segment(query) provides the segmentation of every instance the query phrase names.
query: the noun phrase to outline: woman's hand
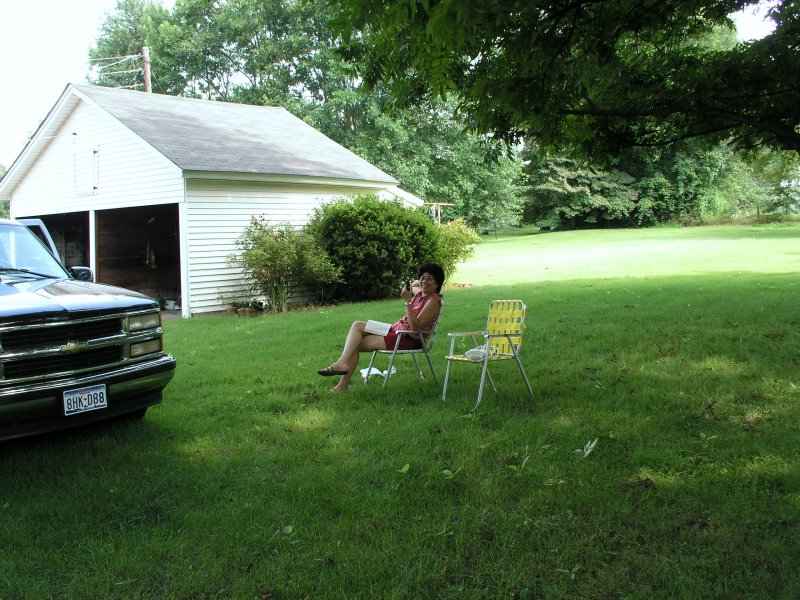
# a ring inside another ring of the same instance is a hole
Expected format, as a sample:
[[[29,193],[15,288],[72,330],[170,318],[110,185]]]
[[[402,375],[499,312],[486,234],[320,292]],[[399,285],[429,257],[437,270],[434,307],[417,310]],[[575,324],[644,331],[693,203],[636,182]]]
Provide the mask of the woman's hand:
[[[413,287],[408,290],[404,284],[401,290],[400,296],[404,301],[408,302],[412,300],[415,294]]]

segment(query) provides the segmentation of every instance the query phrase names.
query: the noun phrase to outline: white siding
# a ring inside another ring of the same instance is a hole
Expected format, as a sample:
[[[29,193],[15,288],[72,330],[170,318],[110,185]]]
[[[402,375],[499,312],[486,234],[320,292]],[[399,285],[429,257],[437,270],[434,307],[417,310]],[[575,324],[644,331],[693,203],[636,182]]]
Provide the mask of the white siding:
[[[81,102],[48,142],[47,147],[13,193],[11,204],[11,216],[40,215],[179,202],[184,201],[182,171],[140,138],[107,114],[91,105]]]
[[[215,180],[187,180],[187,235],[189,270],[189,305],[191,314],[223,310],[227,307],[219,301],[220,292],[229,293],[242,288],[240,271],[227,266],[227,257],[237,252],[236,242],[253,216],[263,216],[271,226],[288,222],[298,228],[307,222],[316,208],[337,198],[356,193],[379,193],[380,189],[331,186],[292,185],[288,184],[238,182]]]
[[[44,121],[48,126],[36,140],[36,155],[30,154],[31,165],[10,193],[12,216],[19,217],[89,211],[91,256],[94,261],[94,211],[163,204],[178,204],[181,248],[181,283],[184,315],[222,310],[226,307],[219,300],[220,292],[232,292],[242,288],[241,274],[227,265],[227,257],[237,251],[236,241],[253,216],[264,216],[270,224],[289,223],[297,228],[303,226],[318,206],[337,198],[358,193],[375,193],[385,197],[390,196],[392,186],[362,181],[350,183],[309,177],[289,183],[238,180],[243,174],[218,175],[207,173],[185,173],[141,138],[100,108],[83,100],[73,99],[76,107],[70,111],[71,103],[61,105],[57,120]]]

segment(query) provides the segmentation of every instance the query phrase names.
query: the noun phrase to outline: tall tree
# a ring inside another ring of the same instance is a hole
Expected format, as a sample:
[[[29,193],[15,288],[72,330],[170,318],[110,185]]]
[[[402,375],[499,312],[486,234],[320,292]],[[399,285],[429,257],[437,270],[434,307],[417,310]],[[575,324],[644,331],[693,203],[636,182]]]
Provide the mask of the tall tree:
[[[472,226],[519,222],[522,198],[517,183],[522,174],[522,164],[515,152],[502,156],[497,144],[465,131],[464,123],[455,116],[451,106],[441,102],[404,109],[391,108],[386,93],[366,93],[362,90],[334,94],[328,102],[315,111],[310,122],[337,141],[397,178],[406,189],[429,201],[455,205],[444,209],[445,217],[463,216]],[[359,114],[359,119],[347,119],[344,127],[340,114]]]
[[[107,16],[105,22],[101,24],[98,38],[88,54],[93,64],[92,81],[97,84],[112,87],[126,87],[142,89],[144,85],[143,48],[157,45],[162,38],[159,29],[168,22],[169,12],[160,5],[150,0],[118,0],[115,10]],[[154,84],[155,89],[162,93],[169,94],[180,93],[184,88],[186,81],[180,72],[167,68],[160,52],[151,52],[151,71],[157,74]]]
[[[550,158],[536,154],[535,148],[528,148],[525,155],[529,159],[526,166],[528,178],[528,198],[525,208],[525,222],[548,226],[565,225],[573,228],[586,225],[593,226],[600,224],[629,224],[635,222],[635,212],[638,195],[633,177],[617,169],[604,170],[582,162],[564,157]]]
[[[626,147],[666,145],[692,136],[712,142],[731,139],[745,147],[765,146],[800,151],[800,4],[794,0],[778,0],[769,14],[776,24],[775,32],[761,40],[728,47],[696,42],[732,24],[728,15],[755,2],[744,0],[529,0],[486,0],[478,3],[446,0],[329,0],[340,12],[336,25],[364,65],[363,75],[368,83],[384,82],[400,102],[415,103],[419,98],[456,93],[461,107],[478,130],[512,142],[526,136],[547,147],[597,158],[609,157]]]
[[[732,151],[720,144],[708,149],[691,139],[662,148],[637,148],[624,151],[615,166],[634,176],[638,198],[635,214],[637,224],[648,225],[667,221],[686,222],[701,222],[714,212],[712,204],[714,190],[725,163]]]
[[[734,153],[722,144],[709,149],[688,139],[665,148],[635,148],[626,150],[607,168],[568,158],[553,158],[536,152],[535,146],[530,146],[525,153],[528,184],[528,198],[525,209],[525,220],[529,222],[556,223],[579,226],[603,223],[617,225],[649,225],[666,222],[696,222],[715,217],[723,208],[717,187]]]
[[[778,216],[797,215],[800,210],[800,181],[798,177],[800,170],[800,158],[796,153],[765,150],[761,152],[744,156],[730,156],[721,175],[716,193],[717,208],[720,213],[730,218],[744,218],[753,217],[757,219]]]
[[[520,202],[515,185],[522,165],[514,156],[493,164],[486,160],[487,155],[498,154],[497,143],[465,131],[464,121],[455,116],[453,104],[435,100],[404,108],[395,107],[388,90],[379,86],[366,92],[353,67],[339,52],[339,43],[330,26],[334,11],[322,0],[229,0],[220,3],[203,0],[178,0],[171,14],[152,14],[152,5],[144,0],[120,0],[117,11],[103,26],[93,54],[114,55],[142,45],[150,46],[156,82],[168,82],[168,86],[153,86],[160,92],[261,105],[282,105],[330,137],[398,179],[404,188],[428,200],[455,204],[448,216],[463,216],[475,223],[516,222]]]

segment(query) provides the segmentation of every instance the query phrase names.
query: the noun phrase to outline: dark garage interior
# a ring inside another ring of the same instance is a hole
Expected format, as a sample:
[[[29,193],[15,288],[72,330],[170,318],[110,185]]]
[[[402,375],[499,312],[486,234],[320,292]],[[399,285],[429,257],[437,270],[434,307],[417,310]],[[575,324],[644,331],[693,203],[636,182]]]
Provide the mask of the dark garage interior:
[[[166,301],[181,302],[179,224],[177,203],[96,211],[97,267],[94,278],[97,282],[120,286],[138,291],[160,300],[163,306]],[[50,231],[65,266],[89,265],[89,212],[77,212],[58,215],[40,216]]]

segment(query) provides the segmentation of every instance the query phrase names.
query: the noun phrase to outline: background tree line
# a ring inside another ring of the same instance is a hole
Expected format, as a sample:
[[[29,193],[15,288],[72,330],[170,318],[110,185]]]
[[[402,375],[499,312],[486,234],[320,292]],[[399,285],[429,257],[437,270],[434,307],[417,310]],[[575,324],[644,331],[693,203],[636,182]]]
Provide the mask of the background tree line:
[[[745,156],[736,153],[722,140],[710,144],[688,139],[650,148],[634,147],[615,149],[612,157],[596,161],[578,152],[553,152],[552,136],[531,128],[539,137],[509,140],[507,136],[481,134],[480,117],[460,109],[469,98],[462,92],[448,95],[425,94],[420,81],[384,83],[379,77],[369,80],[371,55],[365,48],[381,48],[381,32],[367,24],[341,38],[341,6],[326,0],[226,0],[222,2],[178,0],[171,12],[149,0],[121,0],[101,28],[90,58],[97,59],[139,53],[144,45],[150,48],[154,92],[260,105],[283,106],[335,140],[395,177],[405,189],[429,201],[454,203],[445,214],[449,218],[460,216],[476,227],[523,222],[565,226],[644,225],[670,221],[692,222],[794,214],[797,204],[796,188],[785,183],[796,179],[796,153],[758,149]],[[695,53],[697,46],[711,50],[738,48],[733,30],[720,27],[689,33],[683,46]],[[131,85],[131,75],[104,70],[93,73],[93,83],[112,86]],[[397,98],[405,90],[408,102]]]

